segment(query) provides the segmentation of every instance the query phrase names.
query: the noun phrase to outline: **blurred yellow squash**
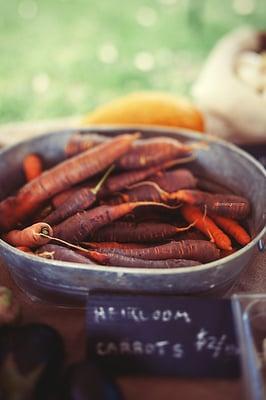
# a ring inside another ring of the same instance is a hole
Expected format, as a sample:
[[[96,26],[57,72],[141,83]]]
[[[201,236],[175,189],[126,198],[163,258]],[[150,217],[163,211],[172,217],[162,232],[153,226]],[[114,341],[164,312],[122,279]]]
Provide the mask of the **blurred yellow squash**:
[[[112,101],[105,105],[99,107],[84,118],[82,122],[84,125],[103,124],[124,124],[129,125],[140,124],[151,125],[172,126],[193,129],[199,131],[204,131],[204,123],[202,114],[192,103],[185,99],[161,92],[154,92],[136,92]]]

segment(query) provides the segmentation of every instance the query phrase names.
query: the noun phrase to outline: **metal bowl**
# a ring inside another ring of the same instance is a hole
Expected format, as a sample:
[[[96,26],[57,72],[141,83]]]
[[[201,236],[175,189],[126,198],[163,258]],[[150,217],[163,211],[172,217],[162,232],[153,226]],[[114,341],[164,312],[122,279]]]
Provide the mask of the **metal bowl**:
[[[198,150],[197,157],[192,166],[197,172],[246,196],[251,201],[252,211],[248,224],[253,240],[246,246],[235,253],[220,260],[199,266],[193,267],[167,269],[134,269],[119,267],[107,267],[96,265],[87,265],[48,260],[26,254],[0,240],[0,255],[17,284],[30,296],[60,304],[74,305],[85,300],[89,290],[99,290],[156,293],[172,293],[185,295],[190,294],[210,295],[229,287],[234,283],[240,273],[249,263],[260,239],[265,233],[265,181],[265,169],[249,155],[235,146],[210,136],[204,135],[204,140],[209,143],[209,150]],[[44,135],[18,144],[0,152],[0,199],[5,197],[11,192],[23,184],[23,174],[21,168],[22,161],[25,155],[30,152],[40,153],[45,161],[46,167],[50,167],[64,158],[63,148],[74,130],[68,130]],[[144,137],[159,136],[165,135],[184,141],[202,141],[202,135],[188,130],[167,128],[141,127],[126,128],[116,127],[98,127],[82,130],[86,132],[98,132],[110,136],[114,136],[123,132],[131,132],[140,131]]]

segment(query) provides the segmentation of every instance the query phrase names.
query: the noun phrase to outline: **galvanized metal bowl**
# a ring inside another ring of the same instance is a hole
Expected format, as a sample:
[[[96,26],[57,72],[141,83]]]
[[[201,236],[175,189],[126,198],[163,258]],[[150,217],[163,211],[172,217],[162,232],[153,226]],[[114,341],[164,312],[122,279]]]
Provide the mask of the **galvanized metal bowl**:
[[[265,233],[265,210],[266,176],[263,167],[250,156],[233,145],[204,134],[204,140],[209,143],[209,150],[198,150],[197,160],[193,162],[193,167],[201,174],[231,188],[237,193],[242,194],[248,198],[252,205],[252,211],[248,223],[253,240],[246,246],[235,253],[220,260],[199,266],[193,267],[167,269],[134,269],[119,267],[108,267],[96,265],[84,265],[43,259],[36,256],[32,256],[17,250],[0,239],[0,255],[16,282],[28,295],[59,304],[75,305],[85,300],[89,290],[101,290],[154,293],[197,294],[204,295],[217,293],[233,284],[242,270],[249,264],[258,242]],[[73,130],[68,130],[44,135],[18,144],[0,152],[0,199],[4,198],[11,192],[23,184],[23,175],[21,166],[24,156],[30,152],[36,152],[42,155],[47,167],[51,166],[63,159],[64,155],[63,149]],[[120,127],[84,128],[84,132],[98,132],[110,136],[114,136],[123,132],[131,132],[140,131],[144,137],[159,136],[165,135],[185,141],[202,141],[202,135],[195,132],[178,129],[146,127],[130,127],[126,129]]]

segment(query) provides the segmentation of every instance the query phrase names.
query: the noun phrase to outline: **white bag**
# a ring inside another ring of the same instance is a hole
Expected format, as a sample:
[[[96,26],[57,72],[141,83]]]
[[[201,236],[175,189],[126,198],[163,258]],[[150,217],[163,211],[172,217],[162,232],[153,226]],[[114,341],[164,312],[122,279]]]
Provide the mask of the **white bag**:
[[[249,28],[242,28],[227,35],[222,39],[218,43],[209,56],[201,73],[192,90],[193,96],[206,117],[206,122],[207,132],[225,139],[238,143],[266,143],[266,79],[264,74],[266,74],[266,67],[263,73],[264,84],[261,82],[262,87],[258,92],[255,81],[258,77],[253,77],[254,72],[246,68],[245,61],[249,57],[245,52],[254,52],[258,50],[261,44],[261,37],[259,33]],[[240,70],[239,63],[242,63]],[[256,57],[255,53],[252,54]]]

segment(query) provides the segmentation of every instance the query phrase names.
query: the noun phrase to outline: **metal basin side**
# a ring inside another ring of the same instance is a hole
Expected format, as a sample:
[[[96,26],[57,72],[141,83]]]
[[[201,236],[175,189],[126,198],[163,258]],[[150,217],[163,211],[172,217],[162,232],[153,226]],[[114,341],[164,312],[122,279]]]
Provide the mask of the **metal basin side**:
[[[159,293],[192,294],[211,294],[221,287],[234,282],[240,273],[248,264],[252,256],[256,244],[265,232],[265,171],[254,159],[234,146],[224,142],[208,136],[204,136],[210,147],[209,151],[199,149],[197,161],[193,163],[192,167],[215,180],[226,185],[248,197],[252,205],[252,215],[248,222],[253,236],[252,242],[236,253],[223,259],[197,267],[183,268],[167,270],[147,270],[116,267],[88,266],[42,259],[22,253],[0,240],[0,255],[18,285],[29,294],[36,297],[62,304],[66,303],[71,304],[84,300],[89,290],[104,290]],[[65,131],[57,134],[50,134],[27,141],[0,152],[0,196],[3,197],[23,183],[23,177],[20,166],[25,154],[34,151],[43,155],[47,166],[52,165],[64,158],[63,147],[73,131]],[[160,136],[165,135],[176,137],[181,140],[191,140],[202,141],[202,135],[197,133],[165,128],[130,127],[126,128],[103,128],[91,128],[90,131],[100,131],[108,135],[115,135],[125,131],[141,131],[144,136]],[[17,178],[10,180],[11,175]]]

